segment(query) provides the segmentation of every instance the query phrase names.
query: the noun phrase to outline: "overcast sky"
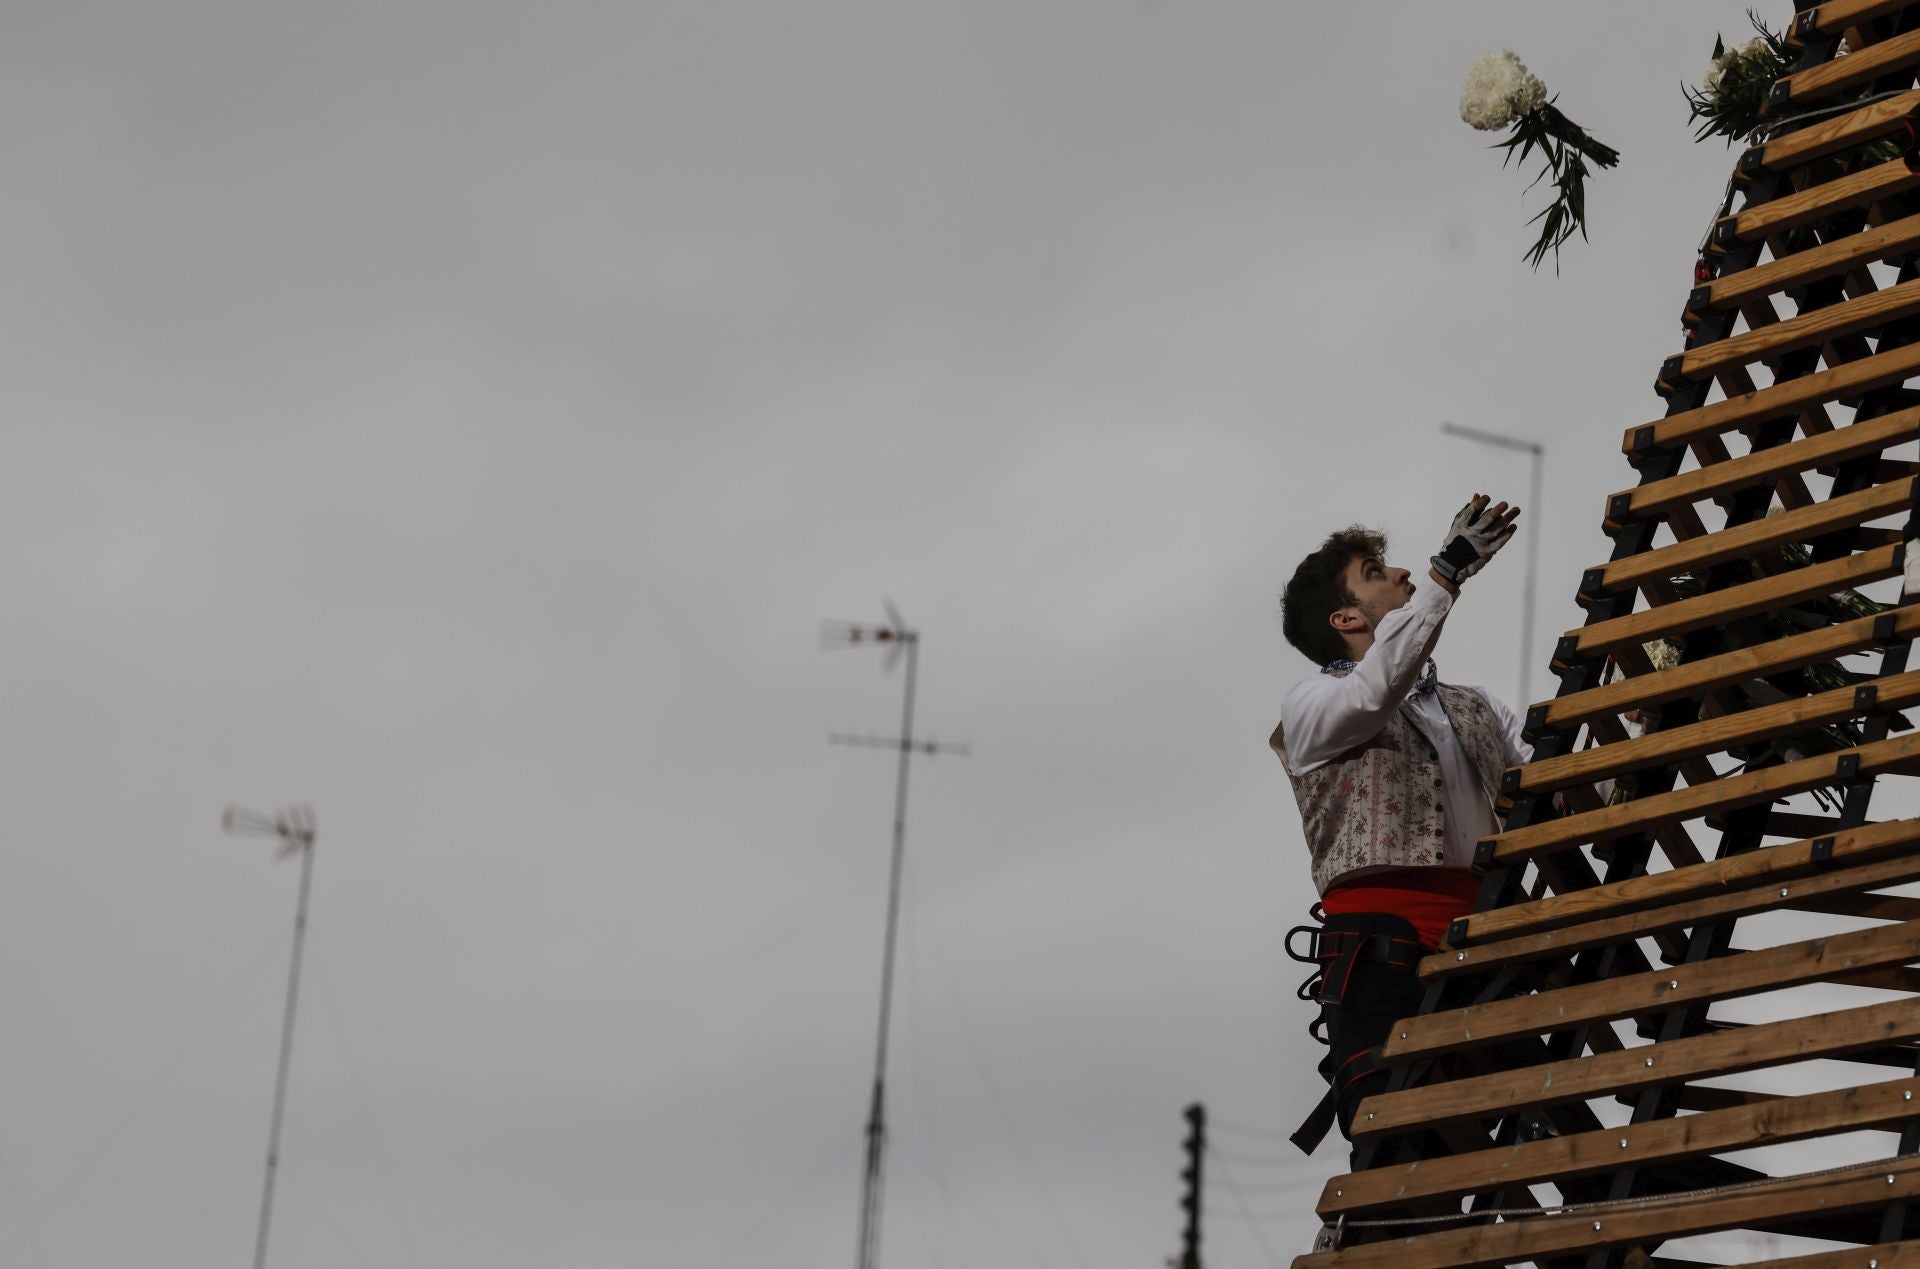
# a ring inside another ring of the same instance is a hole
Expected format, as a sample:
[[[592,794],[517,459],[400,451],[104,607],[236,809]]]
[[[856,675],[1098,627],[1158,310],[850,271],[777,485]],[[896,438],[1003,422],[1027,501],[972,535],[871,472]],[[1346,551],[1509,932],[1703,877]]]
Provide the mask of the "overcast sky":
[[[1279,638],[1276,590],[1321,534],[1357,519],[1389,530],[1403,563],[1423,560],[1467,493],[1524,497],[1525,460],[1440,436],[1443,418],[1546,442],[1546,501],[1521,520],[1541,546],[1541,618],[1527,657],[1542,668],[1583,567],[1605,558],[1603,496],[1633,483],[1618,438],[1662,409],[1651,391],[1732,158],[1691,140],[1679,89],[1744,22],[1741,0],[1691,4],[705,3],[12,2],[0,38],[0,324],[9,460],[0,466],[7,788],[0,911],[0,1263],[32,1269],[243,1265],[252,1247],[297,875],[266,843],[220,835],[222,804],[314,804],[321,840],[271,1263],[283,1267],[847,1266],[853,1255],[893,788],[889,755],[828,746],[829,730],[892,734],[901,690],[870,652],[822,652],[821,618],[877,619],[886,594],[923,633],[920,722],[973,754],[916,763],[893,1070],[884,1263],[906,1269],[1153,1267],[1178,1247],[1181,1107],[1284,1134],[1320,1092],[1281,936],[1313,898],[1290,792],[1265,742],[1286,685],[1311,668]],[[1536,275],[1521,261],[1539,199],[1455,114],[1467,64],[1509,45],[1624,162],[1590,186],[1591,238]],[[1221,1191],[1208,1194],[1209,1265],[1238,1269],[1304,1250],[1319,1182],[1345,1155],[1221,1135],[1266,1247]],[[1518,692],[1520,548],[1470,584],[1439,649],[1446,678]]]

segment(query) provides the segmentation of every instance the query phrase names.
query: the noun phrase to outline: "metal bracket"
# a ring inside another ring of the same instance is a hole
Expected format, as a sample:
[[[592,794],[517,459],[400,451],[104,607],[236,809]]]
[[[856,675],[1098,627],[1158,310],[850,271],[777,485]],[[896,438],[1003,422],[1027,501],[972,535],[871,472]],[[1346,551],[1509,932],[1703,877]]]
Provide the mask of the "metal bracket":
[[[1455,948],[1462,948],[1468,945],[1469,939],[1468,929],[1470,920],[1466,917],[1457,918],[1450,924],[1446,938],[1449,945]]]
[[[1897,641],[1897,613],[1886,612],[1877,615],[1874,619],[1872,637],[1875,644],[1884,647],[1888,646]]]
[[[1860,756],[1856,750],[1840,754],[1836,761],[1835,780],[1842,782],[1851,782],[1859,778]]]
[[[1853,699],[1853,712],[1863,714],[1873,712],[1877,706],[1877,686],[1873,684],[1866,684],[1855,687]]]
[[[1803,11],[1796,16],[1794,29],[1796,34],[1803,39],[1813,36],[1818,31],[1819,8],[1816,6]]]
[[[1477,869],[1491,868],[1495,862],[1495,855],[1496,843],[1494,839],[1488,838],[1479,840],[1475,848],[1473,866]]]
[[[1810,847],[1809,860],[1811,864],[1821,867],[1830,867],[1834,864],[1833,853],[1835,839],[1831,836],[1823,836],[1815,840]]]

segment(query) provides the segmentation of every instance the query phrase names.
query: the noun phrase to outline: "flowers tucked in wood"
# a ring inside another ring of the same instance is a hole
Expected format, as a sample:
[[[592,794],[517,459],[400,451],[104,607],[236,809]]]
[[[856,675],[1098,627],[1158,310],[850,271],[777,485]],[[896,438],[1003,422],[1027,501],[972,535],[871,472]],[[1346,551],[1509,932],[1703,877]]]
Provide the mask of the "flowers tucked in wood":
[[[1619,152],[1599,142],[1559,111],[1541,79],[1531,73],[1510,49],[1486,54],[1471,65],[1460,98],[1461,119],[1479,131],[1512,130],[1508,138],[1497,146],[1507,151],[1506,162],[1524,162],[1538,149],[1545,163],[1534,184],[1551,176],[1555,194],[1553,202],[1529,222],[1542,225],[1539,237],[1524,257],[1536,270],[1550,250],[1558,265],[1558,249],[1577,232],[1586,238],[1584,191],[1589,161],[1603,169],[1616,166]]]
[[[1699,87],[1684,87],[1692,121],[1699,121],[1695,140],[1724,136],[1728,145],[1751,138],[1762,124],[1765,106],[1774,82],[1788,72],[1792,55],[1783,38],[1770,30],[1751,10],[1748,15],[1757,35],[1730,50],[1717,36],[1712,58]]]

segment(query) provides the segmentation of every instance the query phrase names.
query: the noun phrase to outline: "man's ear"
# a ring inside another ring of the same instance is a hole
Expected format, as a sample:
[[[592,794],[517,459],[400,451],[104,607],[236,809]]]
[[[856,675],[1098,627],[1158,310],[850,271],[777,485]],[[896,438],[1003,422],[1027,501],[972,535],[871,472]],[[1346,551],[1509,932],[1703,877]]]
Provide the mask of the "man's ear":
[[[1356,606],[1348,606],[1333,611],[1328,618],[1329,624],[1337,633],[1343,636],[1363,634],[1367,628],[1367,620]]]

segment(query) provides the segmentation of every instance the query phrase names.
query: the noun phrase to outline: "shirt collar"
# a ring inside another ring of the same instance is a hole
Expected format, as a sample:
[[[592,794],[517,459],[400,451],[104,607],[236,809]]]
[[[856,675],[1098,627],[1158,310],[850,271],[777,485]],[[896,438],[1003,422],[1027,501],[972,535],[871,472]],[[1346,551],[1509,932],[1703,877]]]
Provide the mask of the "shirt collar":
[[[1409,695],[1418,696],[1433,692],[1437,681],[1437,664],[1433,658],[1429,658],[1424,672],[1414,683],[1410,689]],[[1345,675],[1358,668],[1358,662],[1346,659],[1337,659],[1323,666],[1321,670],[1323,674]]]

